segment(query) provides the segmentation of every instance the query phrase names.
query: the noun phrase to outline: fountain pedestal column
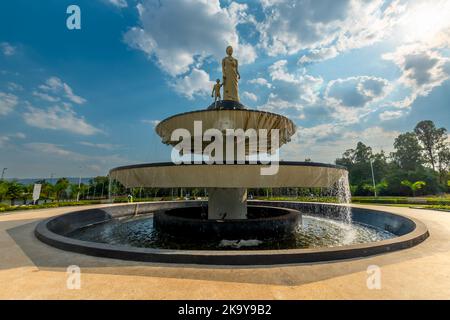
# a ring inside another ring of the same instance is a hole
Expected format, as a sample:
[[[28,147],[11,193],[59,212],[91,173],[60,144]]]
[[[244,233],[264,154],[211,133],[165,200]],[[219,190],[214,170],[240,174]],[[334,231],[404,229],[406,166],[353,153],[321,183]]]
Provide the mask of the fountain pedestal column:
[[[208,219],[220,220],[239,219],[247,219],[247,188],[208,188]]]

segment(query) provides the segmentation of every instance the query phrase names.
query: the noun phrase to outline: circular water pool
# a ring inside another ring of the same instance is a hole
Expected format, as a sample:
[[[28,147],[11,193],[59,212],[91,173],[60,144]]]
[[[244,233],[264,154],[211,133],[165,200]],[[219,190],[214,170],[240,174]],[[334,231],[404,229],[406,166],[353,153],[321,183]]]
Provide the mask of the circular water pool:
[[[301,212],[296,230],[292,235],[274,239],[235,239],[225,238],[201,240],[190,237],[186,238],[169,236],[164,233],[159,233],[154,227],[154,213],[203,207],[207,203],[200,201],[172,201],[106,206],[72,212],[40,221],[35,230],[36,237],[45,243],[60,249],[94,256],[136,261],[183,264],[238,265],[266,265],[317,262],[365,257],[410,248],[419,244],[428,238],[429,234],[425,225],[418,220],[384,211],[362,208],[352,208],[329,204],[274,201],[250,201],[251,205],[266,207],[275,207]]]
[[[367,243],[391,239],[397,236],[388,231],[358,223],[348,223],[326,218],[303,215],[295,233],[283,239],[220,239],[204,241],[196,239],[171,236],[157,231],[153,225],[153,214],[129,217],[116,218],[103,222],[83,227],[66,234],[67,237],[84,241],[134,247],[185,250],[264,250],[287,249],[300,249],[343,246]]]

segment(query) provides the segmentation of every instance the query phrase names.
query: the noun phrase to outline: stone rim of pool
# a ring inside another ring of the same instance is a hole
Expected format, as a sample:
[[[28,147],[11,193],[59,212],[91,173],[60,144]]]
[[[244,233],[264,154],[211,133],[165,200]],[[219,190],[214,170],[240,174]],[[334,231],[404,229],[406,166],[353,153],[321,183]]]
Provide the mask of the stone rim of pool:
[[[168,202],[160,202],[140,203],[116,206],[106,206],[100,208],[76,211],[47,219],[39,223],[35,230],[36,237],[47,244],[60,249],[94,256],[137,261],[163,263],[217,265],[269,265],[322,262],[347,259],[360,258],[414,247],[424,241],[430,236],[425,224],[416,219],[378,210],[358,208],[354,209],[353,216],[359,219],[368,219],[385,225],[384,229],[395,228],[398,236],[391,239],[375,242],[353,245],[307,249],[251,250],[226,250],[222,251],[212,250],[190,250],[156,249],[82,241],[64,236],[68,232],[82,227],[114,218],[131,216],[168,209],[199,206],[202,201],[172,201]],[[329,214],[339,210],[343,206],[334,204],[270,201],[250,201],[260,206],[273,206],[285,208],[295,208],[306,214],[312,213],[321,214],[325,212]]]

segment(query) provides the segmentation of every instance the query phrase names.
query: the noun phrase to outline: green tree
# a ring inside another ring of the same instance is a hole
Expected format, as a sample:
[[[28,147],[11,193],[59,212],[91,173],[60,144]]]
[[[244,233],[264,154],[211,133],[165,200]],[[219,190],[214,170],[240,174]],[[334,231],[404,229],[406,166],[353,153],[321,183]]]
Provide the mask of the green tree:
[[[0,181],[0,202],[6,197],[8,189],[8,183],[5,181]]]
[[[438,169],[440,182],[444,185],[448,174],[450,170],[450,149],[446,146],[445,145],[438,153]]]
[[[444,128],[436,128],[435,124],[429,120],[425,120],[427,121],[422,121],[417,124],[414,131],[418,139],[421,143],[424,151],[424,156],[425,160],[429,163],[434,170],[436,170],[436,161],[439,153],[441,149],[445,146],[445,142],[447,138],[447,130]]]
[[[54,185],[48,182],[44,181],[42,184],[42,194],[45,198],[49,199],[53,197],[54,193]]]
[[[69,180],[66,178],[62,178],[58,179],[54,187],[54,188],[56,195],[57,200],[61,200],[60,199],[68,188],[70,184]]]
[[[421,154],[422,149],[417,138],[416,134],[411,132],[406,132],[408,133],[401,134],[396,138],[394,144],[395,152],[391,156],[393,160],[397,163],[400,168],[411,171],[415,170],[420,167],[423,162],[422,153]]]
[[[386,180],[382,180],[381,182],[375,185],[375,189],[373,185],[374,184],[370,184],[366,183],[362,186],[363,189],[368,191],[372,194],[374,194],[376,190],[377,195],[381,195],[387,189],[389,185],[387,181]]]
[[[373,185],[372,176],[371,163],[372,161],[376,181],[382,180],[388,169],[387,159],[383,151],[374,154],[371,147],[367,146],[363,142],[358,142],[356,148],[347,150],[343,155],[342,158],[336,160],[336,164],[341,165],[347,168],[349,172],[350,184],[357,187],[353,194],[356,195],[371,195],[374,193],[366,185]]]
[[[418,181],[414,182],[414,183],[408,180],[403,180],[401,183],[402,185],[408,187],[412,192],[414,198],[416,196],[416,192],[422,189],[426,186],[426,182],[422,181]]]
[[[6,197],[9,198],[13,203],[14,201],[15,200],[21,198],[24,190],[22,185],[15,181],[13,181],[8,183],[8,189],[6,193]]]

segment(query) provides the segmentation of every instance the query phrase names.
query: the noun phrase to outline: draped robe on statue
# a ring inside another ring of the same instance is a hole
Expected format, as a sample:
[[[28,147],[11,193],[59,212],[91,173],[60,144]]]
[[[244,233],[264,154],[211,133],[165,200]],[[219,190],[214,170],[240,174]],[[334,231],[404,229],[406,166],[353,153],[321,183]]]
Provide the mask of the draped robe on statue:
[[[236,59],[230,56],[224,58],[222,62],[222,70],[224,79],[223,80],[223,100],[230,100],[239,102],[238,85],[238,76],[237,65],[238,63]]]

